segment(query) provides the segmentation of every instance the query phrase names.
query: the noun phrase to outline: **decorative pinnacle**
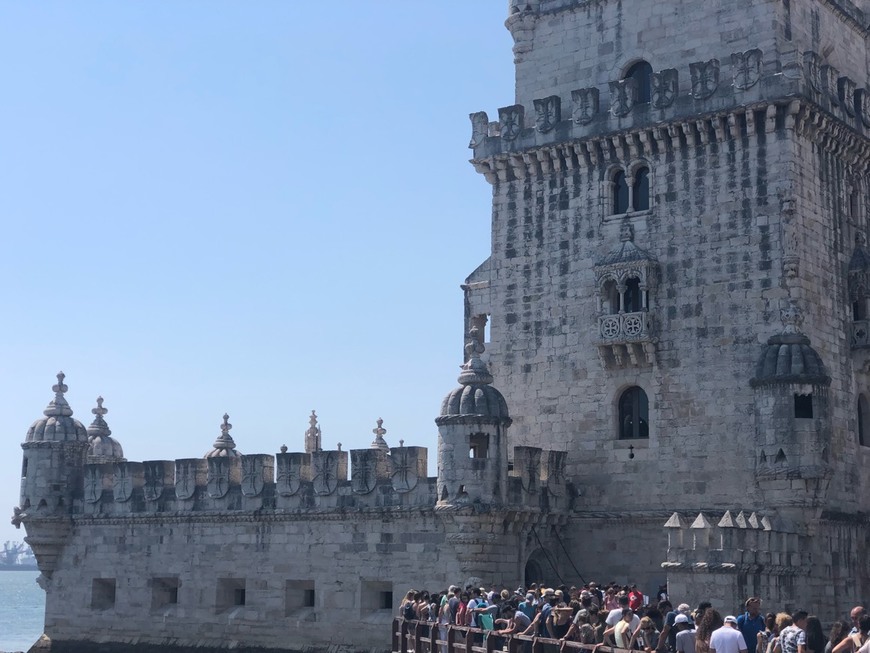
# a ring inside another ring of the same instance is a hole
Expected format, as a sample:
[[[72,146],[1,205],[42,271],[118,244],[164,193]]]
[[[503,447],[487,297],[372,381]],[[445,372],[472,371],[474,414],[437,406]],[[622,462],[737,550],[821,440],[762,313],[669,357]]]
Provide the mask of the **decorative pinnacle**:
[[[459,376],[458,380],[460,384],[466,385],[479,384],[492,384],[493,378],[485,364],[480,357],[485,351],[485,347],[481,341],[479,329],[477,326],[473,326],[469,333],[469,341],[465,347],[465,351],[468,358],[467,362],[461,366],[462,371]]]
[[[377,427],[372,431],[376,436],[373,442],[371,443],[370,448],[379,449],[386,451],[389,451],[389,447],[383,436],[386,434],[387,430],[382,427],[383,419],[378,418],[377,422]]]
[[[633,242],[634,238],[634,232],[633,228],[631,224],[627,219],[622,224],[620,230],[620,241],[625,242],[629,241]]]
[[[62,371],[57,374],[57,383],[51,387],[55,394],[54,398],[43,412],[47,416],[71,416],[73,413],[63,394],[68,391],[68,386],[64,383],[65,375]]]
[[[235,449],[236,446],[234,441],[229,432],[232,428],[232,424],[229,423],[229,416],[226,412],[223,416],[223,422],[221,426],[221,434],[215,441],[213,445],[214,449]]]
[[[108,413],[108,409],[103,407],[103,399],[100,395],[96,400],[97,406],[90,411],[96,416],[87,430],[90,437],[105,437],[111,435],[111,431],[103,416]]]

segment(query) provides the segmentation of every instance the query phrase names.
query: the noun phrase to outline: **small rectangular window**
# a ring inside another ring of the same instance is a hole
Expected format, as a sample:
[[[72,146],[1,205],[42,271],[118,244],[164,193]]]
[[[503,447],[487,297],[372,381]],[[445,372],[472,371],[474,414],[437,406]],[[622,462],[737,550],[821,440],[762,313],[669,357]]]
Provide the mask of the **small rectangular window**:
[[[27,476],[28,464],[28,460],[25,456],[23,459],[22,468],[22,475],[21,473],[22,478],[26,478]]]
[[[246,583],[245,579],[233,578],[220,578],[217,582],[217,586],[215,606],[218,613],[231,609],[238,606],[243,606],[247,604],[246,589]]]
[[[95,610],[107,610],[113,608],[115,604],[116,592],[116,579],[112,578],[95,578],[92,582],[91,608]]]
[[[393,600],[393,588],[391,583],[379,581],[361,581],[361,590],[360,603],[362,615],[375,611],[390,611],[394,609]]]
[[[178,577],[160,577],[152,579],[152,601],[151,605],[152,609],[158,609],[178,604],[178,590],[180,586],[180,582]]]
[[[316,599],[314,582],[311,580],[287,580],[285,583],[285,616],[288,616],[296,611],[307,608],[314,608]]]
[[[794,394],[794,417],[800,419],[809,419],[813,418],[813,407],[812,394]]]
[[[488,455],[488,435],[484,433],[477,433],[470,436],[469,457],[477,459],[486,459]]]

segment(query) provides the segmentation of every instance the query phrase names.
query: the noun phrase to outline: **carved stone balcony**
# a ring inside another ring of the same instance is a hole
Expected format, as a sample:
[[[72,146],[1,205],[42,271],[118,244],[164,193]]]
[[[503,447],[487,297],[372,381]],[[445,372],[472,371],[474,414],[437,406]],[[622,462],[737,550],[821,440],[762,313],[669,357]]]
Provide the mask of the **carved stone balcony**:
[[[870,320],[856,320],[852,322],[851,331],[851,346],[853,349],[870,347]]]
[[[598,342],[599,354],[605,367],[618,367],[652,365],[655,360],[655,340],[651,335],[650,317],[647,311],[606,315],[599,317],[598,332]]]

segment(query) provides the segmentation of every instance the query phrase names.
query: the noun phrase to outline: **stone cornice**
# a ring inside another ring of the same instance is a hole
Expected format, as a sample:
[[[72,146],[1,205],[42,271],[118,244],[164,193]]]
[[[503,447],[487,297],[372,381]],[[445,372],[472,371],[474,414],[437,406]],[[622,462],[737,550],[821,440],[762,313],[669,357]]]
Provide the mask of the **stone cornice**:
[[[692,119],[647,126],[614,134],[600,135],[529,148],[520,152],[503,152],[484,158],[471,160],[472,165],[492,183],[545,176],[553,172],[598,168],[616,163],[624,163],[679,150],[683,147],[692,148],[733,141],[739,145],[742,138],[776,132],[780,123],[788,130],[795,130],[832,153],[843,158],[848,166],[856,166],[870,156],[870,139],[805,98],[792,97],[773,102],[763,102],[705,114]]]

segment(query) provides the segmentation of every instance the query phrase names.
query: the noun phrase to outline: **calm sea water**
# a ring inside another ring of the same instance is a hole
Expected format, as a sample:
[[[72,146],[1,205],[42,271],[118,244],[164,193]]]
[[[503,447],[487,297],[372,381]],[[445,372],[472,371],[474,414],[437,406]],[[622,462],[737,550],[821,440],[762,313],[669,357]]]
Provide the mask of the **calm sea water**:
[[[0,651],[26,651],[42,633],[45,602],[45,593],[35,582],[40,572],[34,571],[0,571]]]

